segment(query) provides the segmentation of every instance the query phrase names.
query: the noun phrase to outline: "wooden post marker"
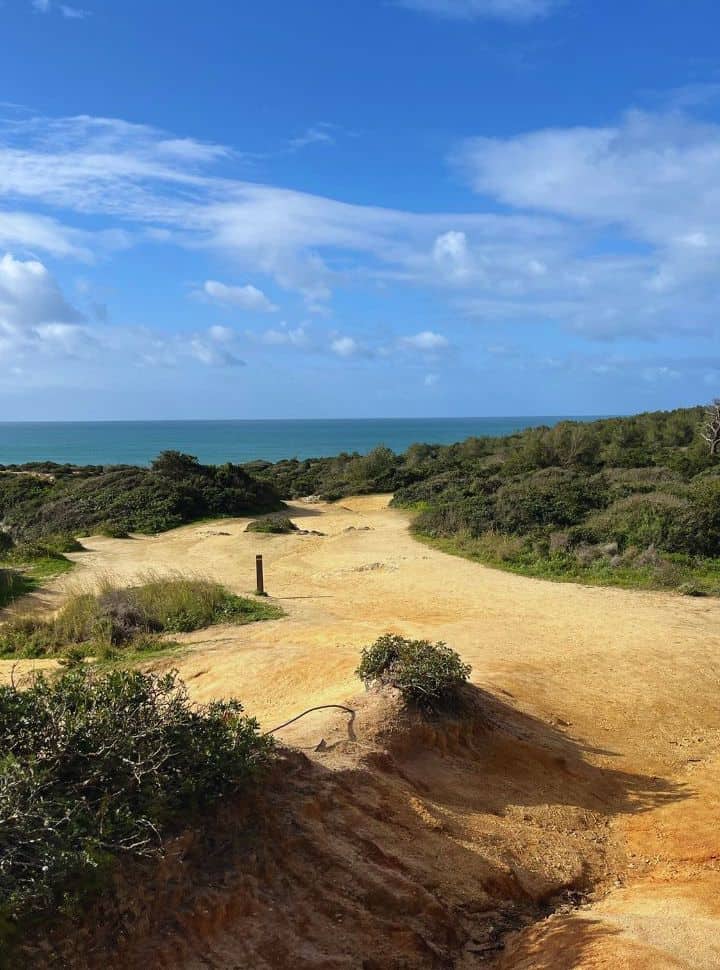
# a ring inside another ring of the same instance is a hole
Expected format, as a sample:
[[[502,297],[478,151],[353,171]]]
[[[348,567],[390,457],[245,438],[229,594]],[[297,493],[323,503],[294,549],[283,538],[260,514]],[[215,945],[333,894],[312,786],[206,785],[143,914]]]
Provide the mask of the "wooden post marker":
[[[264,585],[264,581],[263,558],[259,553],[256,557],[256,595],[266,596]]]

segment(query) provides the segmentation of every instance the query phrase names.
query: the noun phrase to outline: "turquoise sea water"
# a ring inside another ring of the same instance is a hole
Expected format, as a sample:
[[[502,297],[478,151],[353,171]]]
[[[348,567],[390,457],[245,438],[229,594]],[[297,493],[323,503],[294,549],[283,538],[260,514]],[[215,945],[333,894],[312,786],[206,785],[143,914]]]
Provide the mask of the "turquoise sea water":
[[[502,436],[527,427],[554,424],[565,418],[557,416],[534,417],[391,419],[175,421],[0,423],[0,465],[48,460],[61,463],[86,464],[148,464],[161,450],[174,449],[197,456],[203,463],[244,462],[259,459],[275,461],[282,459],[332,456],[344,451],[366,453],[380,443],[396,451],[403,451],[414,442],[451,444],[471,436]],[[593,420],[589,416],[576,420]]]

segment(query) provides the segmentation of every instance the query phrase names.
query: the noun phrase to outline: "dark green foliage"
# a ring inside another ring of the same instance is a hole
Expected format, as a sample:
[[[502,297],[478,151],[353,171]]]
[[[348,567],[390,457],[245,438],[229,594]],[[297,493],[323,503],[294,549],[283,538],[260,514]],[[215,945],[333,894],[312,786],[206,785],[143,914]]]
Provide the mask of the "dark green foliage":
[[[130,532],[159,532],[202,517],[255,514],[277,510],[282,504],[274,488],[266,482],[259,482],[238,465],[203,466],[194,457],[166,451],[158,457],[150,469],[127,466],[104,468],[93,467],[43,466],[52,470],[39,472],[34,465],[0,472],[0,524],[16,541],[61,534],[80,535],[101,531],[112,536],[123,536]]]
[[[65,553],[83,551],[84,547],[79,541],[70,535],[46,535],[39,539],[33,539],[23,540],[15,544],[6,551],[4,558],[9,562],[28,564],[37,560],[48,559],[56,559],[61,560],[65,559]]]
[[[529,473],[526,477],[504,484],[495,492],[490,525],[504,532],[513,533],[525,533],[544,526],[567,526],[580,522],[590,510],[600,507],[605,503],[605,485],[599,478],[590,478],[580,473],[552,467]]]
[[[259,735],[257,721],[244,715],[239,702],[215,703],[201,709],[190,704],[184,685],[172,673],[161,677],[123,670],[100,675],[78,666],[52,682],[39,675],[26,690],[0,685],[0,947],[34,913],[50,914],[100,889],[114,861],[121,856],[154,856],[162,853],[165,836],[194,822],[193,814],[226,793],[239,789],[267,763],[273,748],[270,740]]]
[[[433,710],[457,703],[459,689],[469,678],[471,667],[463,663],[459,655],[444,643],[440,642],[434,644],[426,640],[411,640],[396,635],[386,634],[362,650],[361,661],[356,673],[367,686],[375,684],[387,684],[398,688],[406,701],[422,708]]]
[[[652,546],[669,551],[695,552],[696,539],[684,525],[690,505],[684,497],[659,491],[648,493],[638,493],[618,500],[605,510],[586,518],[582,532],[597,542],[615,541],[621,550],[631,546],[646,548]]]
[[[115,522],[103,522],[96,527],[97,534],[107,538],[122,539],[126,539],[130,538],[130,534],[125,527]]]
[[[96,594],[82,593],[69,598],[57,615],[49,619],[33,615],[14,617],[0,628],[0,655],[34,657],[64,653],[79,645],[83,647],[83,653],[105,655],[114,648],[123,647],[138,650],[143,642],[157,634],[187,632],[222,622],[241,624],[283,616],[279,607],[234,595],[213,581],[178,577],[148,577],[146,581],[136,587],[122,588],[107,582]]]
[[[0,568],[0,608],[4,607],[14,599],[28,590],[29,586],[22,574],[15,570],[4,568]]]
[[[289,517],[280,515],[273,515],[251,521],[246,528],[247,532],[266,534],[289,534],[298,531],[298,527],[292,521]]]
[[[282,461],[275,464],[264,462],[254,462],[244,466],[248,472],[260,479],[271,483],[283,498],[294,498],[310,495],[318,495],[327,500],[333,501],[345,495],[393,491],[400,484],[407,484],[413,477],[398,472],[403,459],[381,444],[367,455],[343,453],[335,457],[300,461],[296,459]]]

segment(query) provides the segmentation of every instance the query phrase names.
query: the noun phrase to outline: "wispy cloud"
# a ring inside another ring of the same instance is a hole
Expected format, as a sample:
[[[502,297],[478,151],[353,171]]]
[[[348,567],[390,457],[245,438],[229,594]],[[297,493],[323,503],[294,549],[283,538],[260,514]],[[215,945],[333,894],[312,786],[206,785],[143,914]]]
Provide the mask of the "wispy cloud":
[[[68,19],[84,19],[90,16],[90,11],[81,8],[77,8],[63,4],[60,5],[60,10],[63,16]]]
[[[201,293],[215,302],[249,311],[266,313],[276,311],[277,308],[260,289],[251,284],[241,286],[229,285],[213,280],[206,280]]]
[[[400,6],[421,12],[458,20],[470,20],[482,18],[497,19],[517,22],[530,21],[546,16],[559,6],[562,0],[397,0]]]
[[[66,19],[76,20],[80,20],[90,16],[90,11],[61,3],[55,3],[54,0],[31,0],[32,6],[36,11],[46,14],[56,10]]]
[[[440,351],[448,348],[449,342],[444,335],[428,330],[426,330],[413,335],[401,338],[400,345],[403,347],[429,353]]]
[[[18,118],[0,126],[0,245],[25,255],[41,251],[57,257],[83,258],[142,240],[221,256],[240,278],[269,278],[283,291],[301,296],[312,311],[328,308],[334,291],[361,282],[435,290],[453,313],[493,325],[554,324],[592,339],[631,336],[653,339],[662,334],[716,333],[720,294],[716,268],[720,257],[720,127],[679,112],[630,112],[614,126],[541,130],[506,138],[475,138],[460,144],[452,160],[481,201],[465,213],[414,213],[380,206],[360,205],[227,176],[240,155],[227,147],[116,120],[82,116],[62,119]],[[236,285],[208,279],[203,297],[248,310],[269,311],[274,305],[255,282]]]
[[[336,140],[334,133],[336,127],[329,123],[322,122],[309,127],[300,135],[290,140],[289,144],[291,149],[296,150],[315,144],[335,144]]]

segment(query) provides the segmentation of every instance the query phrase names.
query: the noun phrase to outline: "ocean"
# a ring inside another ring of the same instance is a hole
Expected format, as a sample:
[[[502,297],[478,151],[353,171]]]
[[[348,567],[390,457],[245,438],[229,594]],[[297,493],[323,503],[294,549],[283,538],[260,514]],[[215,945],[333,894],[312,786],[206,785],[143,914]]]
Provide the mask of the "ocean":
[[[229,461],[240,463],[258,459],[273,461],[284,459],[332,456],[343,452],[367,453],[381,443],[398,452],[417,442],[450,444],[472,436],[501,436],[529,427],[553,424],[569,418],[558,416],[534,416],[530,417],[297,420],[233,420],[74,422],[0,422],[0,466],[47,460],[61,463],[105,465],[114,464],[146,465],[163,450],[174,449],[197,456],[202,463],[213,464]],[[571,420],[593,420],[589,417],[578,417]]]

